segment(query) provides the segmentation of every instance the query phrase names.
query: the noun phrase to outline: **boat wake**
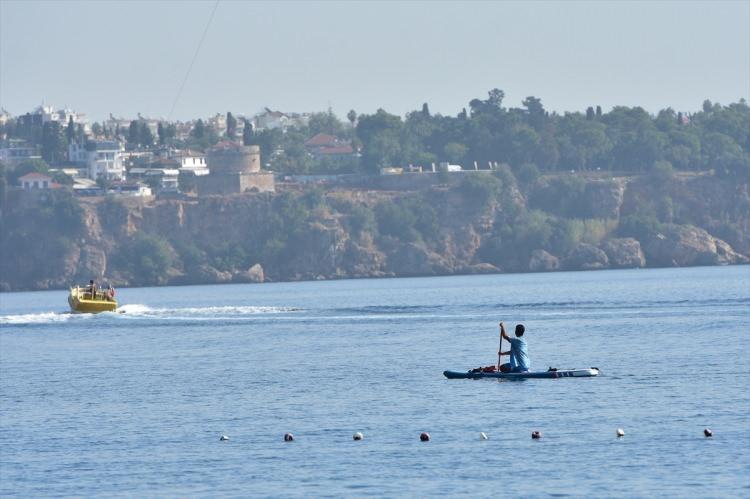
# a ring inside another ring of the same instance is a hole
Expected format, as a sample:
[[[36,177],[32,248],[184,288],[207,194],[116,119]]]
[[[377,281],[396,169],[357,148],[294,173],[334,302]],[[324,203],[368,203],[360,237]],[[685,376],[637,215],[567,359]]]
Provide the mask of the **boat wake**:
[[[187,317],[194,318],[199,317],[216,318],[227,317],[225,318],[249,315],[268,314],[276,314],[301,311],[303,309],[292,307],[258,306],[222,306],[162,308],[153,308],[143,304],[128,304],[118,308],[118,313],[126,316],[135,317],[159,317],[157,318]]]
[[[69,312],[46,312],[10,315],[0,315],[0,325],[28,325],[61,323],[74,321],[138,318],[143,319],[154,318],[152,319],[199,320],[233,319],[264,314],[280,314],[300,311],[303,309],[292,307],[257,306],[223,306],[164,308],[153,307],[143,304],[128,304],[121,307],[115,312],[104,312],[97,314],[76,314]]]
[[[41,313],[36,313],[12,315],[4,315],[0,316],[0,324],[18,325],[27,324],[39,324],[65,322],[71,319],[75,315],[68,312],[43,312]]]

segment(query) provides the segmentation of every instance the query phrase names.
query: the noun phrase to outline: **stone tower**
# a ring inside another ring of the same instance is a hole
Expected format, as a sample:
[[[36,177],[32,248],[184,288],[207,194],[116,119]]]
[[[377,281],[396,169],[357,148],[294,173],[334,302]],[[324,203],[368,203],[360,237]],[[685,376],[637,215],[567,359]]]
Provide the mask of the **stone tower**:
[[[275,191],[274,173],[261,170],[261,158],[260,147],[256,145],[245,146],[235,142],[225,141],[208,150],[206,159],[210,174],[196,179],[199,195],[211,195],[234,194],[250,191],[262,192]]]

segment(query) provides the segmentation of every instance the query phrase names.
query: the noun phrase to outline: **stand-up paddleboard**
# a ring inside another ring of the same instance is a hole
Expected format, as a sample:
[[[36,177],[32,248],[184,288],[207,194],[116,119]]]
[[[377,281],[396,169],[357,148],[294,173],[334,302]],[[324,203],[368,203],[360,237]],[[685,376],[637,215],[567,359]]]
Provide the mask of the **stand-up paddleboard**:
[[[554,370],[533,372],[512,373],[494,372],[463,372],[446,370],[443,374],[447,379],[470,379],[493,378],[518,379],[548,379],[575,377],[594,377],[599,375],[599,368],[590,368],[588,369]]]

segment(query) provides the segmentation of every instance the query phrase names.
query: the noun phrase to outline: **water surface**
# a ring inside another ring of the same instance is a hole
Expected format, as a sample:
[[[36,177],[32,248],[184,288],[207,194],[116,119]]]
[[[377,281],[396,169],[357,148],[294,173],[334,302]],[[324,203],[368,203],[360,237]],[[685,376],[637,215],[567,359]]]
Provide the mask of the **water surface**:
[[[489,496],[501,493],[513,496],[750,496],[750,266],[642,270],[127,289],[117,291],[123,314],[73,315],[66,313],[66,291],[0,294],[0,495],[7,496],[309,496]],[[589,379],[506,381],[445,380],[443,369],[466,369],[497,362],[497,321],[525,323],[533,369],[601,367],[602,377]],[[430,431],[432,442],[418,442],[421,431]],[[294,432],[296,442],[283,443],[284,432]],[[534,429],[544,433],[540,441],[530,440]],[[362,442],[351,440],[357,430],[366,434]],[[707,426],[715,432],[710,440],[701,435]],[[624,439],[614,437],[617,427],[626,430]],[[490,437],[480,442],[480,430]]]

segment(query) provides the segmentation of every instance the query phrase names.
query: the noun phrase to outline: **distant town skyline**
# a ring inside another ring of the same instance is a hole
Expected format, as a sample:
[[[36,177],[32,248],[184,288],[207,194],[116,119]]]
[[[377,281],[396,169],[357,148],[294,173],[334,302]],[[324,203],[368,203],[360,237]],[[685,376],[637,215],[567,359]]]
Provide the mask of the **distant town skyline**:
[[[506,91],[505,106],[518,107],[526,96],[538,96],[549,111],[582,111],[589,106],[641,106],[653,113],[668,106],[681,111],[697,111],[705,98],[726,104],[750,95],[750,2],[417,2],[393,3],[203,2],[61,2],[1,0],[0,5],[0,106],[13,114],[23,114],[44,103],[84,112],[92,122],[110,116],[191,119],[228,111],[252,115],[266,107],[287,112],[321,111],[330,107],[342,120],[349,109],[369,114],[381,107],[400,116],[428,102],[432,112],[455,115],[474,98],[485,98],[488,90],[496,87]]]

